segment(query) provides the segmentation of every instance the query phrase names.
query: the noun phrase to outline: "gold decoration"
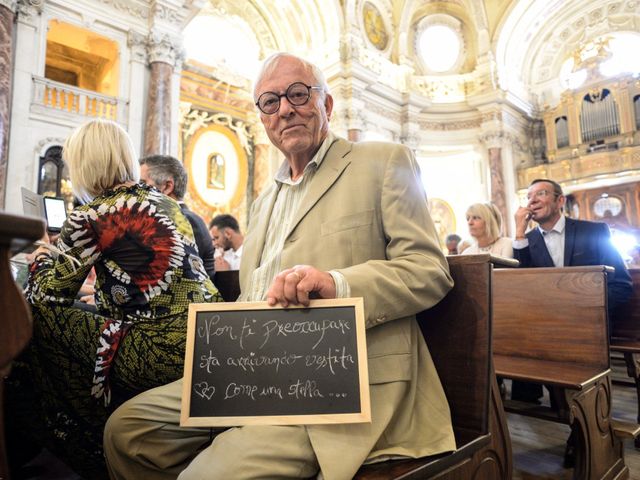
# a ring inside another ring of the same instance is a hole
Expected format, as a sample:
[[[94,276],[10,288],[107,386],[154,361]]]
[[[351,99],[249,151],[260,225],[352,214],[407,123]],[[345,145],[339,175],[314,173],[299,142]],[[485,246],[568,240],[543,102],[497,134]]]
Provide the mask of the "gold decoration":
[[[369,2],[365,2],[363,9],[363,19],[365,31],[368,39],[378,50],[385,50],[388,44],[388,34],[381,14],[376,6]]]

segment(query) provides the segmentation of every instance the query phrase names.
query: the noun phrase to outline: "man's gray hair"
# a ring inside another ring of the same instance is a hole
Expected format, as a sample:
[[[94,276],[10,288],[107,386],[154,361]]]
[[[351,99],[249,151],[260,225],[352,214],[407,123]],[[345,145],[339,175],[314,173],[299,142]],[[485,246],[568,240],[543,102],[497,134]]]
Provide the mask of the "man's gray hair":
[[[182,163],[175,157],[168,155],[152,155],[143,158],[139,161],[141,165],[147,165],[148,176],[155,184],[160,185],[169,180],[173,180],[174,186],[173,193],[178,200],[182,200],[185,196],[188,179],[188,175]]]
[[[315,85],[322,87],[323,99],[329,92],[329,87],[324,74],[319,67],[302,58],[292,54],[284,52],[277,52],[268,57],[263,63],[254,83],[254,100],[257,101],[256,94],[257,87],[265,76],[273,74],[276,70],[280,61],[284,58],[292,58],[298,60],[312,75],[315,81]]]

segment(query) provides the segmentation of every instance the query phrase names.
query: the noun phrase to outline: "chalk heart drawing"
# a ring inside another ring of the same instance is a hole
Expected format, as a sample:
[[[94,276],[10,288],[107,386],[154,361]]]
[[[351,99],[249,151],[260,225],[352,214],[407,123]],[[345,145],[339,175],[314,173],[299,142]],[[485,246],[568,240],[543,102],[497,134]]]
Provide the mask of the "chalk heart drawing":
[[[205,398],[210,401],[215,392],[215,386],[209,386],[207,382],[200,382],[193,386],[195,393],[199,395],[200,397]]]

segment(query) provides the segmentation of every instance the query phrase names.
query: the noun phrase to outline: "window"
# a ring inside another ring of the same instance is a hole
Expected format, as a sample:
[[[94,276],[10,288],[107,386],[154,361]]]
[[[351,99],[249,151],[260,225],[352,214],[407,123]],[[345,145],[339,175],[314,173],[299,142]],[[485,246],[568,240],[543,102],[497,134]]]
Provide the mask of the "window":
[[[439,74],[454,73],[464,60],[464,41],[461,28],[462,24],[458,19],[444,14],[436,14],[423,18],[418,24],[416,30],[416,52],[420,61],[428,74]]]
[[[62,159],[62,146],[55,145],[48,148],[43,156],[39,158],[38,193],[45,196],[53,196],[65,198],[69,211],[73,203],[74,198],[72,191],[67,168]]]

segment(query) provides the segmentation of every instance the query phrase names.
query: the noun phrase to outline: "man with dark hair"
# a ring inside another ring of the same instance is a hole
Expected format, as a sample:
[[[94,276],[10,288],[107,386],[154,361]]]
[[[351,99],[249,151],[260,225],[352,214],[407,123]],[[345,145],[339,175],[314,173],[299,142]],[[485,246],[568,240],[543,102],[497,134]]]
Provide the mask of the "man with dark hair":
[[[213,244],[216,249],[215,256],[215,267],[216,271],[239,270],[242,252],[244,237],[241,233],[238,222],[231,214],[221,214],[214,217],[209,224],[209,231],[213,240]]]
[[[445,239],[445,245],[447,249],[447,253],[450,255],[456,255],[459,253],[458,246],[462,238],[456,234],[449,234]]]
[[[157,189],[162,193],[172,198],[178,202],[184,215],[191,225],[198,250],[208,276],[213,280],[215,270],[214,261],[214,250],[211,237],[204,221],[187,207],[183,200],[186,191],[188,176],[183,164],[173,156],[165,155],[152,155],[140,159],[141,168],[140,173],[141,180]]]
[[[521,267],[551,267],[601,265],[607,265],[615,268],[615,273],[608,276],[608,305],[610,314],[620,305],[628,300],[631,294],[632,286],[631,278],[620,255],[611,242],[609,227],[604,223],[572,219],[564,216],[561,212],[566,199],[559,183],[546,179],[537,179],[532,181],[528,189],[528,203],[526,207],[520,207],[515,214],[516,228],[516,238],[513,245],[515,258],[519,260]],[[539,225],[527,233],[526,229],[530,220],[534,220]]]
[[[608,224],[567,218],[561,213],[566,200],[561,187],[557,182],[547,179],[536,179],[531,182],[527,194],[528,202],[526,207],[520,207],[515,214],[516,230],[516,237],[513,243],[514,257],[520,261],[520,267],[556,267],[602,265],[607,265],[615,268],[615,272],[607,277],[609,320],[613,322],[615,309],[629,299],[632,291],[632,282],[621,256],[611,242]],[[543,394],[542,385],[513,381],[511,399],[537,403]],[[568,441],[565,456],[565,467],[570,468],[575,464],[573,433]],[[534,220],[539,226],[526,232],[530,220]],[[552,397],[552,404],[556,404],[556,399]]]

